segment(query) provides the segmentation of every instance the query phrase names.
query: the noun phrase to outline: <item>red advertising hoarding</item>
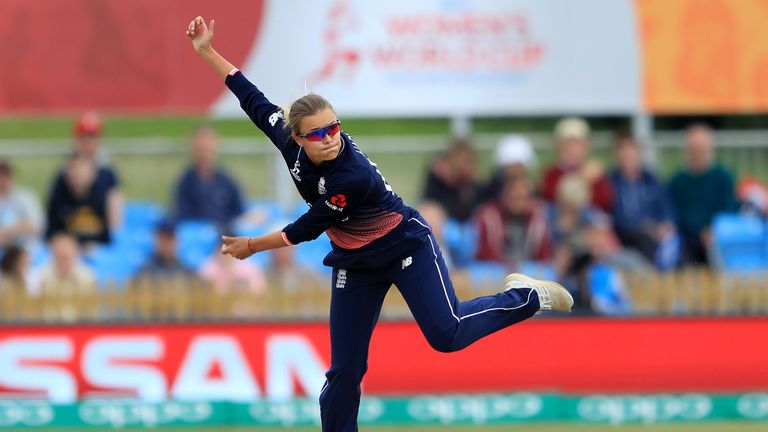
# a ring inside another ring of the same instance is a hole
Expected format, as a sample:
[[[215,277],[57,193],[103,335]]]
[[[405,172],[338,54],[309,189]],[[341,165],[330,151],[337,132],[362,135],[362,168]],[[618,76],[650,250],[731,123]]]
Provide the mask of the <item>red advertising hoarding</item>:
[[[226,31],[216,32],[216,44],[236,64],[242,64],[257,40],[261,28],[265,2],[261,0],[232,0],[225,2],[158,0],[117,1],[113,0],[67,0],[32,2],[25,0],[0,0],[0,37],[7,42],[0,57],[0,112],[27,113],[75,112],[90,108],[115,111],[168,112],[206,112],[226,88],[197,57],[185,33],[188,23],[198,14],[215,18]]]
[[[738,392],[768,389],[768,347],[762,343],[768,333],[768,318],[736,319],[638,319],[616,320],[593,319],[533,320],[496,333],[460,352],[447,354],[432,351],[414,323],[382,323],[377,327],[371,344],[369,370],[363,385],[367,394],[545,391],[580,393],[609,392]],[[0,396],[37,395],[60,401],[110,394],[129,395],[156,401],[167,398],[192,399],[250,400],[261,398],[287,398],[297,395],[318,395],[331,357],[327,324],[208,324],[204,325],[30,327],[0,328]]]

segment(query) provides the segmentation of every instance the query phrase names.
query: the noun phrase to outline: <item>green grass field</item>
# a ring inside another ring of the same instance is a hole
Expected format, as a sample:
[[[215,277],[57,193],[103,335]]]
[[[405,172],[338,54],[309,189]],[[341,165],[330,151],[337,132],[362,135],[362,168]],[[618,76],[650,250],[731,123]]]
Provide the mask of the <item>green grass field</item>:
[[[768,423],[728,422],[730,423],[705,423],[654,425],[624,425],[620,426],[587,424],[567,424],[563,423],[553,424],[544,423],[537,424],[487,426],[464,426],[460,427],[452,426],[416,427],[401,426],[395,427],[362,427],[361,432],[503,432],[648,432],[765,432],[768,428]],[[160,428],[152,430],[160,432],[179,432],[183,431],[206,432],[272,432],[285,431],[304,432],[317,431],[317,428],[283,428],[279,429],[265,428],[206,428],[191,427],[187,428]],[[38,432],[72,432],[77,429],[45,429]],[[149,429],[120,429],[121,432],[145,432]],[[87,429],[87,431],[96,432],[114,431],[114,429]],[[10,432],[15,431],[33,432],[33,429],[4,429]]]

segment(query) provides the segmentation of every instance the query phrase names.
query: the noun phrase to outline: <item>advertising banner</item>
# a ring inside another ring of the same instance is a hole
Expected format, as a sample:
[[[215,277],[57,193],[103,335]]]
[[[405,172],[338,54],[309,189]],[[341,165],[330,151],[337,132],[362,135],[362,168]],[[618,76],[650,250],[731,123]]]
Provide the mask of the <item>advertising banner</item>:
[[[263,19],[263,30],[242,70],[278,104],[285,105],[308,90],[327,96],[344,116],[419,116],[527,114],[553,112],[632,112],[639,106],[639,65],[633,6],[628,0],[582,0],[578,2],[543,2],[535,0],[499,1],[495,0],[453,1],[440,0],[371,2],[362,0],[326,0],[320,1],[282,0],[269,3]],[[216,113],[237,115],[241,108],[228,94],[216,105]],[[221,31],[236,31],[223,26]],[[293,29],[285,23],[297,23]]]
[[[362,397],[359,414],[359,423],[364,426],[383,425],[494,425],[560,421],[616,425],[636,423],[642,424],[729,421],[768,422],[768,393],[727,394],[708,394],[700,393],[633,395],[591,395],[567,396],[558,394],[512,393],[503,394],[396,397]],[[282,402],[264,401],[248,403],[198,401],[194,402],[171,401],[157,402],[106,399],[84,401],[76,404],[58,405],[43,401],[0,401],[0,427],[36,429],[74,427],[81,429],[152,428],[202,426],[213,428],[266,426],[276,428],[320,426],[319,403],[313,399],[298,399]]]
[[[768,112],[768,25],[768,3],[761,0],[636,0],[643,59],[643,103],[647,110],[657,113]]]
[[[283,106],[310,90],[328,97],[343,117],[363,117],[603,114],[621,115],[642,111],[657,113],[731,113],[768,111],[768,26],[768,9],[764,0],[606,0],[554,1],[520,0],[439,0],[370,2],[363,0],[236,0],[214,3],[197,0],[66,0],[50,1],[0,0],[0,36],[9,42],[0,57],[0,114],[60,114],[92,109],[123,113],[206,113],[242,117],[237,102],[222,83],[194,53],[184,32],[189,21],[197,15],[217,21],[214,47],[245,72],[277,104]],[[67,19],[66,32],[60,30],[61,19]]]
[[[214,46],[253,80],[280,106],[311,90],[327,96],[344,117],[389,116],[505,115],[556,112],[630,112],[640,106],[639,51],[632,0],[537,1],[533,0],[442,0],[369,2],[362,0],[279,0],[211,2],[171,0],[99,1],[73,0],[46,1],[0,0],[0,35],[10,42],[0,58],[0,112],[25,114],[73,112],[86,109],[126,112],[208,112],[241,117],[238,103],[223,84],[195,54],[184,32],[189,21],[198,14],[217,21]],[[67,23],[66,33],[59,29],[63,17]]]
[[[362,386],[366,395],[537,392],[595,393],[714,392],[747,392],[768,390],[768,346],[754,343],[768,334],[768,318],[740,319],[720,319],[532,320],[494,334],[461,351],[447,354],[432,351],[415,323],[381,323],[375,330],[370,348],[369,369]],[[88,398],[127,397],[150,401],[176,400],[183,401],[282,401],[304,396],[316,399],[325,381],[324,374],[331,360],[327,324],[211,324],[203,325],[42,327],[0,328],[0,398],[45,398],[57,403],[69,403]]]

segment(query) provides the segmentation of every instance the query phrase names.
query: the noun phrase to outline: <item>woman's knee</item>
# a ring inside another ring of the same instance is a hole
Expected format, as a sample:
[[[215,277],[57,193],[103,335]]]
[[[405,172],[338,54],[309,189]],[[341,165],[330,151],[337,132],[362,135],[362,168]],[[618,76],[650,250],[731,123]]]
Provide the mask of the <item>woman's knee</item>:
[[[447,353],[457,351],[461,348],[456,345],[455,332],[449,331],[444,331],[425,335],[428,342],[433,349],[440,352]]]

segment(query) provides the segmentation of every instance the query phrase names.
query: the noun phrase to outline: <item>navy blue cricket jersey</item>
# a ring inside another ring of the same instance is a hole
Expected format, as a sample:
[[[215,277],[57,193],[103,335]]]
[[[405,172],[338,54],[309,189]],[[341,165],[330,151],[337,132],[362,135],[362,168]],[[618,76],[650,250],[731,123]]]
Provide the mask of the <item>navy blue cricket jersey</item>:
[[[417,238],[429,230],[423,224],[408,221],[419,217],[417,212],[404,204],[401,198],[393,192],[377,168],[358,147],[349,135],[342,131],[340,139],[340,151],[335,159],[314,165],[300,146],[285,126],[283,111],[267,99],[262,92],[238,70],[226,77],[226,85],[238,98],[242,108],[257,127],[262,130],[282,154],[300,194],[310,207],[306,213],[283,229],[283,238],[290,244],[313,240],[325,231],[331,240],[333,249],[324,260],[325,265],[339,268],[380,269],[418,245]]]

